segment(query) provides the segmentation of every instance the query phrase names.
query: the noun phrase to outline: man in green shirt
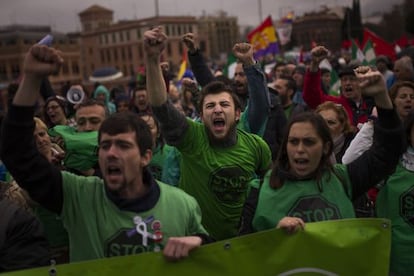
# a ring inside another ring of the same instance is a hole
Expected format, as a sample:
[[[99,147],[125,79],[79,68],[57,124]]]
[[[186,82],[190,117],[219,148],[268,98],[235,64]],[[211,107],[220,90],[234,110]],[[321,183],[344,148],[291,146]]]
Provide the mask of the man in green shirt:
[[[255,177],[259,176],[270,166],[271,158],[269,147],[260,137],[246,132],[237,128],[238,121],[243,120],[240,103],[230,87],[221,82],[212,82],[204,87],[200,96],[200,116],[202,123],[195,122],[187,118],[176,110],[172,104],[167,101],[167,93],[159,63],[161,54],[167,42],[167,38],[160,26],[144,33],[145,40],[147,79],[147,89],[154,113],[160,122],[163,135],[169,144],[177,147],[182,156],[179,187],[197,199],[203,215],[203,224],[212,237],[219,240],[230,238],[237,235],[239,220],[248,189],[248,182]],[[245,43],[241,43],[235,46],[236,55],[245,65],[254,64],[252,45]]]
[[[100,127],[98,135],[99,146],[98,157],[102,178],[94,177],[85,177],[61,171],[48,162],[36,149],[33,136],[34,123],[33,118],[40,82],[45,77],[58,71],[63,62],[60,51],[43,45],[33,45],[25,57],[23,69],[24,76],[7,115],[3,122],[3,131],[1,132],[0,153],[1,158],[19,185],[27,191],[31,198],[49,210],[60,215],[64,225],[68,232],[70,243],[70,262],[153,251],[161,251],[169,259],[176,260],[187,256],[190,251],[210,239],[201,224],[200,209],[195,199],[178,189],[156,181],[146,168],[152,157],[152,139],[148,125],[134,114],[130,113],[113,115],[105,120]]]

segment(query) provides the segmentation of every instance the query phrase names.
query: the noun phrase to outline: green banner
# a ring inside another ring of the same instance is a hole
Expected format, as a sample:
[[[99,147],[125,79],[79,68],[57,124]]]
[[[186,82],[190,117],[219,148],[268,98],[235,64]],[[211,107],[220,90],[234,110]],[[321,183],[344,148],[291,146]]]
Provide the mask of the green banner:
[[[388,275],[389,260],[391,237],[391,226],[390,221],[383,219],[348,219],[344,220],[326,221],[315,223],[307,223],[304,230],[290,236],[281,230],[270,230],[218,242],[204,246],[194,251],[187,259],[177,262],[166,262],[161,253],[148,253],[136,255],[103,259],[56,266],[56,276],[119,275],[143,275],[147,276],[156,275],[194,275],[198,276],[207,275],[278,275],[282,276],[295,275]],[[24,275],[42,276],[51,275],[48,267],[1,274],[13,276]]]

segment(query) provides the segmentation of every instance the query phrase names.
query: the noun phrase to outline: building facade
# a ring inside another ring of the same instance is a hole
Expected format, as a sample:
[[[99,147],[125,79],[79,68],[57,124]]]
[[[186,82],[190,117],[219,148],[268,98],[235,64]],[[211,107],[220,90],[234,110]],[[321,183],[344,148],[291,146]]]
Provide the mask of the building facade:
[[[81,81],[80,74],[80,66],[79,62],[80,58],[79,38],[79,34],[65,34],[53,32],[49,26],[10,25],[0,28],[0,83],[4,86],[12,82],[16,82],[20,79],[22,72],[23,61],[26,53],[32,45],[38,42],[47,34],[53,34],[53,46],[62,51],[65,63],[61,71],[57,74],[49,77],[52,84],[68,82],[77,82]]]
[[[21,74],[24,55],[32,45],[40,40],[47,34],[52,34],[54,38],[53,47],[57,48],[63,52],[65,63],[58,75],[51,76],[50,80],[55,89],[66,83],[81,83],[88,87],[94,85],[88,80],[95,70],[104,67],[114,67],[123,73],[124,78],[120,81],[124,84],[135,75],[144,64],[144,54],[143,35],[145,31],[155,26],[161,25],[169,38],[163,57],[163,61],[168,61],[173,71],[177,71],[183,56],[183,52],[187,50],[181,40],[182,35],[189,32],[195,33],[201,50],[207,60],[220,58],[230,52],[234,44],[240,41],[239,28],[236,17],[229,17],[224,11],[214,16],[203,16],[199,18],[192,16],[158,16],[142,19],[113,22],[113,11],[98,5],[93,5],[78,14],[82,28],[80,33],[66,34],[55,32],[49,26],[13,25],[0,28],[0,83],[5,85],[18,80]]]
[[[197,18],[190,16],[161,16],[135,20],[120,21],[116,23],[112,21],[112,11],[95,5],[79,14],[82,27],[80,42],[81,54],[81,69],[83,78],[86,82],[96,69],[104,67],[114,67],[121,71],[126,78],[130,78],[136,74],[138,70],[144,63],[144,44],[143,36],[145,31],[150,29],[155,26],[163,26],[165,31],[169,38],[167,46],[163,57],[164,61],[169,61],[173,67],[177,68],[182,60],[184,48],[181,38],[182,35],[188,32],[198,33],[198,29]],[[206,40],[201,39],[203,44]]]
[[[292,41],[295,45],[302,46],[305,51],[309,51],[313,43],[324,46],[334,51],[340,50],[342,41],[342,27],[345,9],[344,8],[330,9],[326,8],[318,12],[305,13],[304,15],[296,18],[293,23]]]

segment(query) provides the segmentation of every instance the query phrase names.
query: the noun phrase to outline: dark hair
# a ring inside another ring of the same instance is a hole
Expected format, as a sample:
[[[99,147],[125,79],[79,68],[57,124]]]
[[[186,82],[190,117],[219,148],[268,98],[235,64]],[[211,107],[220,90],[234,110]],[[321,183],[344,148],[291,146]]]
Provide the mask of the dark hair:
[[[323,152],[319,165],[314,174],[320,190],[322,189],[319,185],[324,171],[328,169],[330,170],[332,169],[332,165],[330,161],[330,157],[333,151],[333,141],[330,132],[329,128],[326,123],[322,116],[314,112],[303,112],[296,115],[291,118],[287,127],[286,127],[279,153],[276,159],[275,164],[272,169],[270,181],[270,186],[273,188],[280,188],[283,184],[283,177],[280,176],[281,172],[289,172],[289,159],[287,151],[287,146],[289,133],[292,126],[296,123],[310,123],[315,129],[318,136],[322,139],[323,147],[328,146],[327,153]]]
[[[292,76],[284,74],[283,74],[278,78],[284,80],[288,81],[287,82],[286,84],[288,91],[290,88],[293,92],[291,96],[292,99],[296,91],[297,87],[296,83]]]
[[[158,134],[158,136],[156,142],[157,144],[153,146],[155,147],[160,146],[162,151],[165,144],[165,140],[162,135],[160,122],[158,120],[154,115],[148,112],[141,112],[143,113],[139,113],[138,116],[147,123],[142,117],[144,116],[148,116],[152,118],[153,118],[155,124],[157,128]]]
[[[48,105],[52,102],[56,102],[62,109],[66,118],[69,116],[68,103],[64,97],[57,95],[56,95],[48,98],[47,98],[43,107],[43,117],[46,124],[48,128],[54,127],[55,126],[50,119],[48,114],[47,113],[47,109]]]
[[[139,148],[142,156],[149,149],[151,150],[153,145],[152,142],[152,137],[150,129],[147,123],[134,113],[130,112],[125,112],[121,113],[114,113],[107,118],[102,124],[98,132],[98,141],[100,144],[101,137],[104,133],[112,136],[123,133],[131,132],[135,132],[136,136],[136,142]]]
[[[230,94],[233,99],[235,106],[235,110],[240,109],[241,109],[241,105],[240,101],[238,97],[233,91],[231,87],[220,81],[213,81],[209,83],[202,89],[198,105],[200,111],[202,113],[204,100],[207,95],[216,94],[223,93],[221,92],[226,92]]]
[[[405,119],[403,123],[404,124],[405,134],[405,143],[403,152],[407,150],[407,148],[411,146],[413,141],[411,141],[411,130],[414,126],[414,111],[411,111]]]
[[[108,117],[109,113],[109,112],[105,104],[101,101],[94,99],[91,98],[84,101],[78,105],[77,110],[78,110],[85,107],[93,106],[97,105],[102,107],[104,109],[105,113],[105,117]]]

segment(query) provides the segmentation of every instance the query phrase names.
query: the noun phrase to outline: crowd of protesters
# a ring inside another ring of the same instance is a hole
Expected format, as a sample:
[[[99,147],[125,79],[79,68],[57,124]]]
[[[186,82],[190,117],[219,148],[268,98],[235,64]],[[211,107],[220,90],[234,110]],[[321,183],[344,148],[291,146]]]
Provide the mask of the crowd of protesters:
[[[359,217],[378,217],[391,219],[392,225],[392,242],[390,274],[395,275],[409,275],[414,269],[412,249],[414,245],[413,205],[408,201],[414,197],[414,71],[412,57],[403,56],[394,61],[390,57],[378,56],[375,65],[365,66],[354,60],[344,59],[334,64],[330,51],[322,45],[314,47],[305,62],[277,59],[271,71],[265,72],[260,61],[254,59],[254,47],[247,43],[236,43],[232,50],[238,60],[234,75],[228,77],[216,68],[210,68],[198,46],[196,33],[183,34],[182,41],[186,48],[192,73],[179,80],[171,78],[170,67],[160,60],[169,39],[160,26],[144,32],[145,76],[125,87],[98,82],[90,92],[80,84],[66,86],[87,95],[82,101],[75,104],[52,89],[47,77],[59,71],[64,61],[60,52],[52,47],[36,44],[31,47],[24,60],[23,76],[19,84],[10,85],[2,96],[2,128],[0,140],[0,158],[3,171],[0,191],[0,272],[48,265],[52,258],[59,264],[160,250],[169,261],[185,258],[192,250],[205,244],[271,228],[281,228],[290,233],[305,231],[305,223]],[[331,76],[335,73],[340,77],[340,87],[333,86]],[[319,209],[331,209],[322,216]]]

